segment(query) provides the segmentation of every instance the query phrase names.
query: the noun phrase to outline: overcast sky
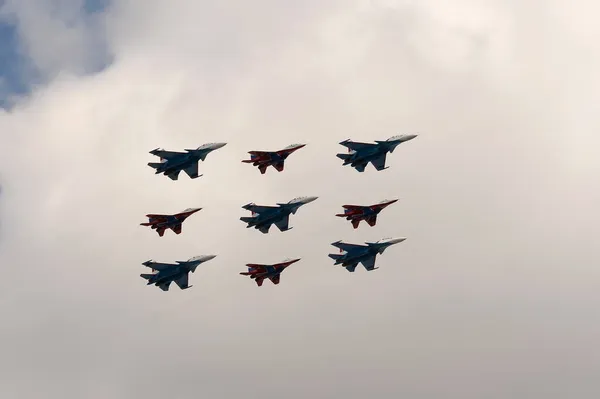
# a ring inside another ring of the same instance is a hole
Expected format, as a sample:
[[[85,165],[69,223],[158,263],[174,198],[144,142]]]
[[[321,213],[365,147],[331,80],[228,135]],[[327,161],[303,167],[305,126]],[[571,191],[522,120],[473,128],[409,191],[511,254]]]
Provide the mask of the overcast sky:
[[[1,398],[286,398],[537,399],[594,398],[600,396],[600,312],[598,237],[600,231],[599,132],[600,8],[590,1],[424,0],[187,1],[125,0],[111,2],[66,0],[7,0],[0,9],[2,50],[0,132],[0,263],[1,267],[0,388]],[[150,170],[150,149],[191,149],[208,142],[228,142],[199,165],[203,178],[173,181]],[[373,141],[414,132],[420,135],[388,156],[389,169],[377,173],[370,165],[363,174],[340,164],[341,140]],[[246,202],[268,205],[313,194],[320,197],[290,218],[293,231],[264,235],[240,222]],[[378,271],[348,273],[327,257],[337,239],[358,244],[390,236],[408,238],[377,258]],[[164,292],[141,279],[146,259],[168,262],[205,254],[218,255],[189,276],[193,289]],[[400,198],[380,215],[377,226],[355,229],[336,215],[344,203],[370,204],[388,198]],[[242,161],[250,150],[276,150],[293,143],[308,144],[289,158],[283,174],[270,169],[264,175]],[[189,207],[204,208],[184,223],[182,234],[161,237],[140,225],[146,213],[174,213]],[[289,257],[303,258],[284,272],[277,287],[268,281],[261,287],[239,274],[247,263],[275,263]]]

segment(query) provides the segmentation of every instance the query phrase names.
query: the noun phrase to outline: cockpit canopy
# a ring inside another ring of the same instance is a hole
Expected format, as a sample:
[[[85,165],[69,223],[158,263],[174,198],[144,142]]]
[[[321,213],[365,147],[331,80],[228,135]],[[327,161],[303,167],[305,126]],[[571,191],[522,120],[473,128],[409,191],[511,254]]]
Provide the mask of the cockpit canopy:
[[[298,197],[294,198],[288,202],[290,204],[300,202],[308,198],[307,196],[300,196],[302,197]]]
[[[391,137],[387,140],[385,141],[396,141],[401,139],[405,136],[403,135],[398,135]]]
[[[219,143],[207,143],[202,145],[197,148],[198,150],[207,148],[212,147],[218,144]]]

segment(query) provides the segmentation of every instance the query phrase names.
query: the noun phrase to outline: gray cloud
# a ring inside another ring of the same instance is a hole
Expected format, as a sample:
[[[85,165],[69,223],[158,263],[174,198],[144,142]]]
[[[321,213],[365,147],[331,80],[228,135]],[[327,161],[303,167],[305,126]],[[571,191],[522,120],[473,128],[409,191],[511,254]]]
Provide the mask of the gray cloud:
[[[433,2],[305,2],[293,9],[267,0],[245,7],[235,3],[143,2],[121,1],[103,15],[116,63],[96,76],[80,77],[63,74],[0,118],[4,155],[0,160],[5,189],[2,200],[4,240],[0,260],[5,274],[0,284],[3,321],[0,390],[4,397],[111,398],[208,397],[387,397],[536,398],[593,397],[598,391],[599,354],[594,343],[599,331],[596,256],[591,238],[597,236],[597,160],[588,149],[598,147],[595,116],[596,26],[587,17],[593,10],[573,4],[568,13],[557,5],[531,9],[527,3],[458,1],[448,10]],[[393,152],[386,172],[359,174],[337,162],[338,142],[347,138],[368,141],[414,131],[421,135]],[[149,170],[152,148],[181,149],[212,141],[229,142],[200,165],[204,177],[175,183]],[[265,236],[243,227],[241,205],[251,201],[270,204],[300,195],[320,196],[292,218],[293,231]],[[139,274],[146,259],[172,261],[210,252],[219,256],[192,275],[192,290],[165,293],[145,286]],[[327,256],[335,239],[362,242],[388,236],[409,237],[378,259],[379,271],[350,274],[333,266]],[[366,203],[399,196],[375,228],[354,230],[334,216],[345,202]],[[284,173],[262,175],[241,161],[250,149],[275,149],[294,142],[309,144],[291,157]],[[138,225],[146,212],[174,212],[192,206],[203,207],[178,236],[168,234],[161,239]],[[258,287],[238,274],[247,262],[276,262],[291,255],[303,258],[283,274],[280,285]],[[74,46],[64,53],[78,66],[89,50]],[[30,36],[49,38],[47,25],[24,26]]]

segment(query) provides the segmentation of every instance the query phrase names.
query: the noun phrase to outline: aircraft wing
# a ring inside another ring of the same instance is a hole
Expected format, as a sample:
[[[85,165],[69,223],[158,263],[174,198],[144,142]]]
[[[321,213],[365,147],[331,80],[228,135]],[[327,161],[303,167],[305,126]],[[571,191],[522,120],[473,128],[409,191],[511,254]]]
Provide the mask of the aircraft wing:
[[[184,169],[183,169],[188,176],[193,179],[199,177],[198,172],[198,162],[194,162],[193,164]]]
[[[342,208],[349,210],[364,210],[365,207],[364,206],[356,205],[342,205]]]
[[[157,271],[164,271],[176,265],[149,261],[143,263],[143,265]]]
[[[175,181],[178,180],[178,177],[181,171],[182,170],[177,170],[172,172],[166,175],[168,176],[168,177]]]
[[[171,227],[171,230],[175,232],[176,234],[180,234],[182,230],[182,224],[180,223],[176,225]]]
[[[376,158],[372,160],[371,161],[372,165],[379,171],[387,168],[385,167],[386,159],[386,155],[384,152],[383,154]]]
[[[266,272],[266,265],[258,264],[246,264],[246,265],[250,270],[250,268],[254,269],[253,272],[254,273],[261,273]]]
[[[158,219],[162,220],[167,218],[168,215],[154,214],[147,214],[146,217],[150,219]]]
[[[281,232],[285,231],[289,229],[289,215],[286,215],[286,216],[279,220],[275,222],[274,223]]]
[[[280,280],[280,274],[275,275],[268,278],[272,281],[272,283],[276,285],[279,284]]]
[[[340,241],[330,244],[332,245],[340,249],[340,250],[348,252],[354,249],[362,249],[368,247],[364,245],[352,244],[344,243]]]
[[[357,151],[363,149],[370,148],[377,145],[378,144],[368,143],[356,142],[349,140],[345,140],[345,141],[338,143],[346,147],[351,150]]]
[[[169,289],[169,287],[171,283],[171,281],[169,281],[164,283],[163,283],[159,285],[159,289],[160,288],[164,291],[168,291]]]
[[[250,204],[243,206],[243,208],[257,214],[259,214],[267,212],[271,210],[274,210],[280,208],[277,206],[261,206],[253,204]]]
[[[178,285],[180,289],[184,289],[188,288],[188,283],[189,273],[185,273],[179,278],[173,281]]]
[[[371,256],[371,257],[361,260],[362,265],[364,266],[366,270],[370,271],[375,269],[375,255]]]
[[[270,156],[272,153],[273,152],[263,151],[248,151],[249,154],[254,155],[258,157]]]
[[[149,152],[153,155],[158,156],[163,159],[167,159],[168,160],[184,154],[184,153],[179,152],[167,151],[159,149],[156,149]]]

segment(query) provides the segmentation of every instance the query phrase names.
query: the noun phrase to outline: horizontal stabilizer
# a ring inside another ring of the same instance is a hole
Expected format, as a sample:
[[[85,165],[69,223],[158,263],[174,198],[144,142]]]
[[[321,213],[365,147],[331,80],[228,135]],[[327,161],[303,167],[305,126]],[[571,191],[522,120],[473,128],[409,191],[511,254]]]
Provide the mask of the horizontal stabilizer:
[[[153,167],[151,168],[157,169],[163,164],[161,163],[152,162],[148,163],[148,166]]]
[[[140,274],[141,277],[147,280],[151,279],[154,275],[152,274]]]
[[[345,153],[339,153],[341,154],[336,154],[337,157],[343,160],[347,160],[352,155]]]
[[[240,217],[240,220],[247,223],[251,223],[256,219],[253,217]]]
[[[344,255],[336,254],[329,254],[328,256],[332,259],[337,260],[341,259]]]

